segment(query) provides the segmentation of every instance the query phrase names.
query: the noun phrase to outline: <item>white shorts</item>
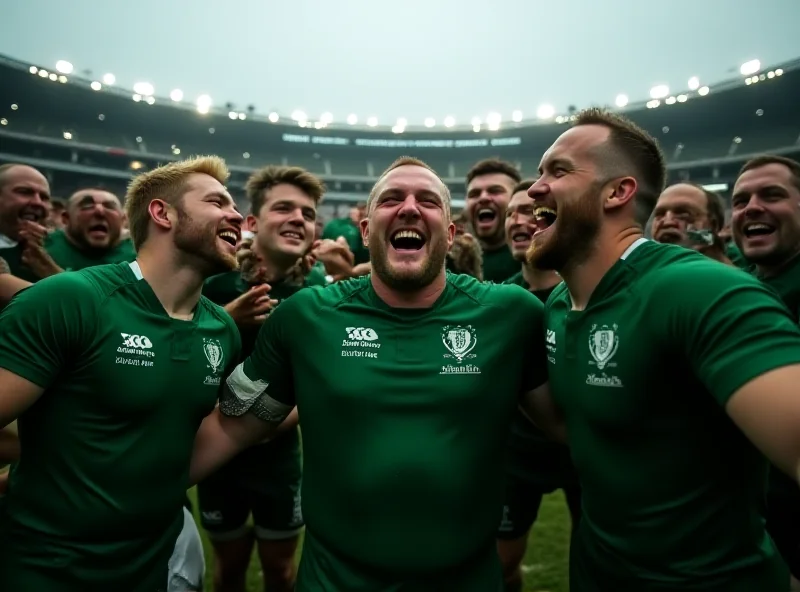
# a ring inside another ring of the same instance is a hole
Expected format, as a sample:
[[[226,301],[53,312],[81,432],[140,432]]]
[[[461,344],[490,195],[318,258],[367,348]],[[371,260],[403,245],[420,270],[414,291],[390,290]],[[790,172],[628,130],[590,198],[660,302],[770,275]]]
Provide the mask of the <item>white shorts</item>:
[[[169,561],[168,568],[169,573],[167,587],[167,592],[194,592],[203,590],[203,581],[205,573],[205,561],[201,538],[193,517],[190,511],[184,507],[184,526],[176,542],[173,553]]]

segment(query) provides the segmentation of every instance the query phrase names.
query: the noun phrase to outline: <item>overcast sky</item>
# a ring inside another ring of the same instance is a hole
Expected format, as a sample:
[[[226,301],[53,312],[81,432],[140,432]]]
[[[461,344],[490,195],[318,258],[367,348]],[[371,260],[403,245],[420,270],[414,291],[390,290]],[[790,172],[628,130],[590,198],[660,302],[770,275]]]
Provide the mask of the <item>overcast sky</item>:
[[[340,122],[353,112],[363,121],[374,114],[382,125],[391,125],[402,116],[413,126],[432,116],[439,123],[449,114],[460,123],[498,111],[507,120],[515,109],[531,117],[544,102],[564,113],[569,105],[612,104],[619,93],[627,93],[632,101],[646,99],[651,85],[666,84],[676,93],[686,89],[689,77],[697,75],[707,85],[732,77],[743,62],[757,57],[767,67],[800,56],[800,0],[494,0],[294,0],[282,2],[267,0],[18,0],[5,3],[0,20],[0,53],[52,69],[60,58],[74,63],[76,72],[91,71],[94,78],[114,72],[118,85],[130,89],[137,80],[153,83],[156,96],[166,97],[174,87],[183,89],[187,101],[207,92],[218,106],[230,101],[242,110],[252,103],[262,115],[274,110],[284,116],[299,108],[313,120],[328,111]]]

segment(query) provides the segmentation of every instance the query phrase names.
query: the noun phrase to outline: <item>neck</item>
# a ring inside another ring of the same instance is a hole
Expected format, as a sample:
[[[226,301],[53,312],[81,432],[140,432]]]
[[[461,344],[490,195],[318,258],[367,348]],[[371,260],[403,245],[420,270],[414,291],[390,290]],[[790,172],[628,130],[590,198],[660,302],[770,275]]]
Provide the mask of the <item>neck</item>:
[[[286,277],[297,261],[274,254],[267,251],[256,241],[254,244],[254,250],[261,263],[266,269],[265,279],[266,283],[278,281]]]
[[[371,273],[370,278],[372,286],[379,298],[392,308],[408,308],[415,309],[432,307],[444,290],[446,283],[446,273],[443,268],[441,272],[432,283],[417,291],[411,292],[401,292],[393,289],[383,282],[375,272]]]
[[[561,270],[560,274],[567,286],[571,297],[573,310],[584,310],[587,305],[592,294],[604,276],[634,242],[643,236],[642,228],[635,226],[618,231],[606,232],[601,231],[589,256],[577,264]]]
[[[522,275],[530,290],[535,291],[545,290],[555,286],[560,283],[562,279],[557,272],[550,270],[540,270],[532,267],[526,264],[522,264]]]
[[[800,254],[800,244],[788,257],[775,264],[756,264],[756,271],[759,277],[766,278],[773,277],[781,273],[790,265],[791,265]]]
[[[192,318],[200,296],[205,276],[197,267],[182,259],[176,249],[154,244],[141,246],[138,252],[137,260],[143,276],[170,317],[187,320]]]

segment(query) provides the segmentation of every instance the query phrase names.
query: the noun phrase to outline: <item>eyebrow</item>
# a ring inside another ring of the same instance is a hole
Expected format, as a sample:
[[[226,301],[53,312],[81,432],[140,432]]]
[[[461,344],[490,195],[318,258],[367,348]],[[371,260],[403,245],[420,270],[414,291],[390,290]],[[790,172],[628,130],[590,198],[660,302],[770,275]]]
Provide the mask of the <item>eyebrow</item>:
[[[228,203],[232,204],[238,212],[238,207],[234,200],[229,194],[217,191],[212,191],[205,195],[205,199],[212,197],[217,197],[222,199]]]
[[[573,162],[563,157],[555,157],[548,161],[548,159],[539,165],[538,171],[541,176],[544,170],[548,169],[552,170],[554,167],[559,166],[569,169],[574,169],[574,165]]]
[[[473,195],[471,194],[480,193],[484,189],[491,191],[503,190],[505,188],[502,184],[496,183],[488,186],[484,188],[480,187],[476,187],[469,190],[468,195]]]
[[[785,194],[788,192],[783,186],[773,184],[762,187],[760,187],[753,191],[741,190],[735,193],[731,197],[732,202],[735,199],[748,196],[754,193],[759,194],[771,191],[778,191]]]
[[[444,203],[443,199],[440,195],[433,191],[424,189],[416,192],[419,197],[433,198],[440,203]],[[399,193],[403,193],[403,190],[399,188],[388,188],[380,193],[377,198],[379,201],[385,198]]]

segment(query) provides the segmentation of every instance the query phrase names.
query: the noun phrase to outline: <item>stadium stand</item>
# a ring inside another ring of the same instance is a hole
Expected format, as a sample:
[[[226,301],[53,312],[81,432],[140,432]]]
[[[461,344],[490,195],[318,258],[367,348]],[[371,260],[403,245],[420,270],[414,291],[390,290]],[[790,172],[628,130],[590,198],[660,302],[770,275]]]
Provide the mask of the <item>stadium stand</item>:
[[[328,185],[325,215],[336,214],[337,206],[361,201],[379,173],[400,154],[412,154],[426,161],[447,180],[458,208],[462,202],[465,173],[476,160],[495,155],[518,165],[525,176],[535,175],[540,156],[570,121],[566,116],[553,122],[527,122],[503,125],[499,131],[411,131],[401,134],[360,126],[329,126],[323,129],[301,128],[293,121],[272,122],[257,116],[233,120],[225,113],[198,114],[195,109],[157,98],[153,102],[131,100],[131,95],[119,89],[91,90],[89,81],[72,77],[65,84],[33,73],[30,65],[0,56],[0,162],[24,161],[47,173],[59,193],[66,194],[80,186],[100,184],[121,194],[132,174],[192,154],[220,154],[232,165],[231,187],[240,191],[251,169],[266,163],[297,164],[322,177]],[[800,156],[800,113],[796,108],[796,98],[800,93],[800,59],[774,68],[755,81],[738,77],[713,87],[706,97],[691,91],[657,107],[640,103],[624,109],[625,114],[658,138],[669,160],[670,182],[685,180],[714,185],[724,197],[741,164],[754,154],[768,152],[794,157]]]

